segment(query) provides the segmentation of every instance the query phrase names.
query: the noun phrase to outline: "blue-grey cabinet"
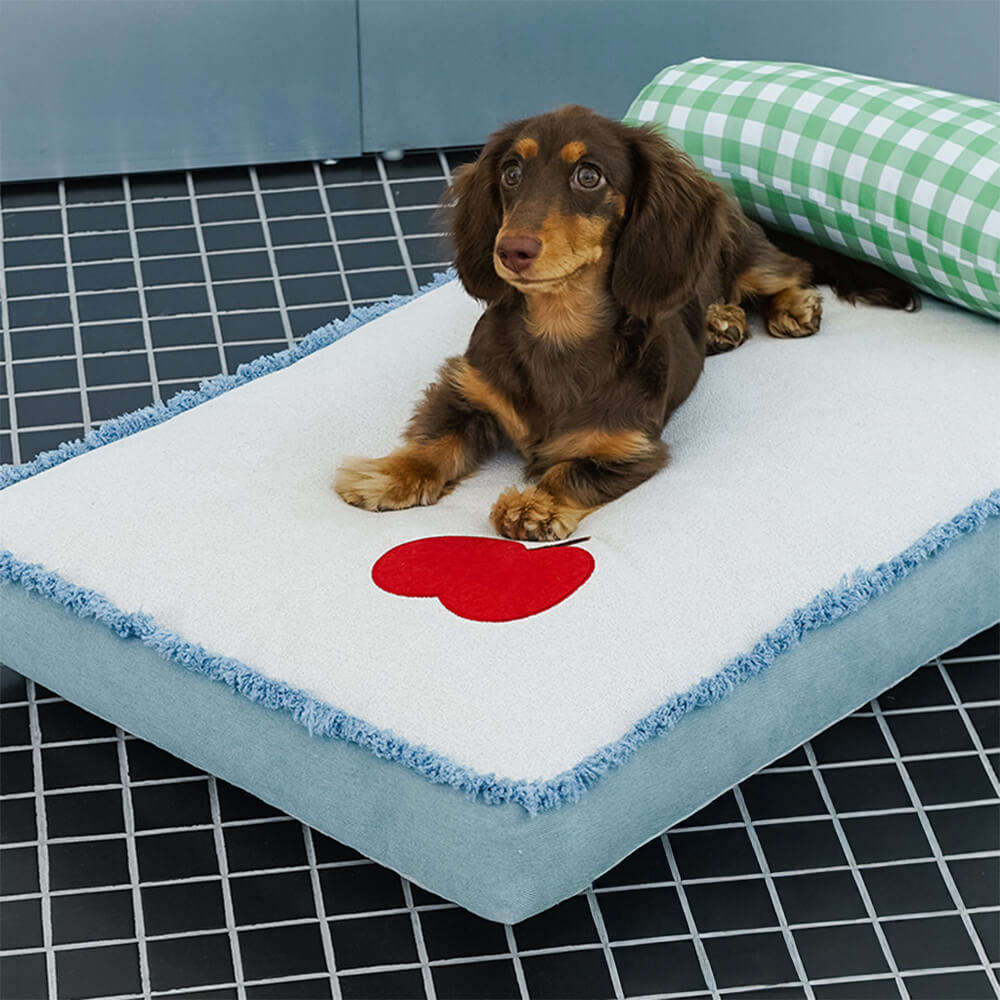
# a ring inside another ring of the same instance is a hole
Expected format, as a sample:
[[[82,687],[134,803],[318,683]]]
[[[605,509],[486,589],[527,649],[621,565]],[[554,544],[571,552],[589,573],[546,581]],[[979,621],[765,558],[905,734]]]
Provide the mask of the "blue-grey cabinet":
[[[267,162],[359,154],[361,150],[357,50],[357,8],[353,0],[0,0],[0,181]]]
[[[479,143],[501,122],[570,102],[586,104],[610,116],[621,117],[638,91],[663,67],[698,56],[807,62],[999,100],[1000,92],[1000,2],[996,0],[492,0],[359,0],[359,34],[362,72],[363,142],[365,150]]]
[[[569,102],[585,103],[611,116],[621,116],[638,90],[662,67],[698,56],[805,61],[1000,100],[1000,2],[996,0],[0,0],[0,181],[340,157],[390,149],[477,144],[501,122]]]

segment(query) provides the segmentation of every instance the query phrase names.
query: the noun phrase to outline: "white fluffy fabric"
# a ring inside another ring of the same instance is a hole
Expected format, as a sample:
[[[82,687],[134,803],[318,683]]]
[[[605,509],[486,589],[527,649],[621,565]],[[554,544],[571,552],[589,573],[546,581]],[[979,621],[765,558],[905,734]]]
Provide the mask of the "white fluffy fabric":
[[[454,616],[435,600],[392,596],[373,585],[370,568],[382,553],[407,540],[438,535],[491,535],[487,514],[500,491],[523,480],[516,456],[502,455],[434,507],[374,515],[346,506],[329,488],[336,468],[346,455],[379,455],[394,449],[413,403],[445,357],[462,352],[481,308],[454,283],[431,292],[292,366],[213,399],[161,425],[76,458],[0,492],[0,547],[105,595],[122,610],[146,612],[165,628],[480,773],[531,780],[554,777],[620,736],[651,709],[718,669],[843,575],[888,559],[1000,483],[1000,344],[995,322],[930,300],[916,315],[840,304],[827,293],[822,331],[802,341],[773,341],[757,326],[751,340],[733,353],[709,359],[702,380],[665,429],[673,462],[651,481],[582,522],[597,569],[568,600],[537,616],[506,623],[477,623]]]

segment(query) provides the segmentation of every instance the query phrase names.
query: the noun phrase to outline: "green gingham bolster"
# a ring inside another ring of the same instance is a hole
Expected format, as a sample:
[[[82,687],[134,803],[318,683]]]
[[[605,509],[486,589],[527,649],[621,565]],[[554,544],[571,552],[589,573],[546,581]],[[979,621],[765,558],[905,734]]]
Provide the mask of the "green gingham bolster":
[[[1000,103],[802,64],[697,59],[665,69],[633,101],[625,120],[633,124],[658,122],[671,141],[729,190],[749,215],[849,255],[874,262],[936,296],[991,316],[1000,317]]]

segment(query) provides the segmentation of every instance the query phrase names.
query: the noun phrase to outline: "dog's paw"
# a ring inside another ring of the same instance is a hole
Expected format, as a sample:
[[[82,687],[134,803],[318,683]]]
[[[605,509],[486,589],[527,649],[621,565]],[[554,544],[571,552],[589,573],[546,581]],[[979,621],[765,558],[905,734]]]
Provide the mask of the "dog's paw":
[[[769,304],[766,321],[767,330],[773,336],[779,338],[797,338],[812,335],[819,329],[822,315],[822,302],[820,294],[815,288],[787,288],[774,295]]]
[[[706,314],[707,348],[708,354],[717,354],[732,350],[740,345],[749,337],[746,314],[740,306],[715,303],[708,307]]]
[[[511,539],[541,541],[551,541],[565,539],[574,531],[588,511],[558,500],[541,487],[530,487],[522,492],[514,488],[509,489],[502,493],[492,508],[490,519],[494,527],[500,535]]]
[[[338,470],[333,485],[335,491],[346,503],[371,511],[397,510],[436,503],[446,491],[446,486],[437,468],[430,463],[401,451],[385,457],[375,459],[353,458],[345,460]]]

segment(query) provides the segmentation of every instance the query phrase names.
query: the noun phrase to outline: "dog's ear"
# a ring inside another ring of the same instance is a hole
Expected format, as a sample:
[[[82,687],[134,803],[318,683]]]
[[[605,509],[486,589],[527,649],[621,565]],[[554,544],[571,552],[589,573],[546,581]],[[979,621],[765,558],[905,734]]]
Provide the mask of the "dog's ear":
[[[490,303],[499,299],[509,287],[496,273],[493,262],[494,243],[502,222],[502,207],[499,188],[500,160],[519,133],[523,122],[514,122],[491,136],[475,161],[461,166],[454,173],[452,182],[442,200],[454,244],[456,269],[465,288],[473,296]]]
[[[727,204],[722,190],[698,171],[687,156],[667,143],[651,126],[623,127],[631,154],[633,179],[625,222],[617,240],[611,285],[613,295],[627,312],[642,319],[681,307],[692,295],[700,279],[720,253],[726,237]]]

